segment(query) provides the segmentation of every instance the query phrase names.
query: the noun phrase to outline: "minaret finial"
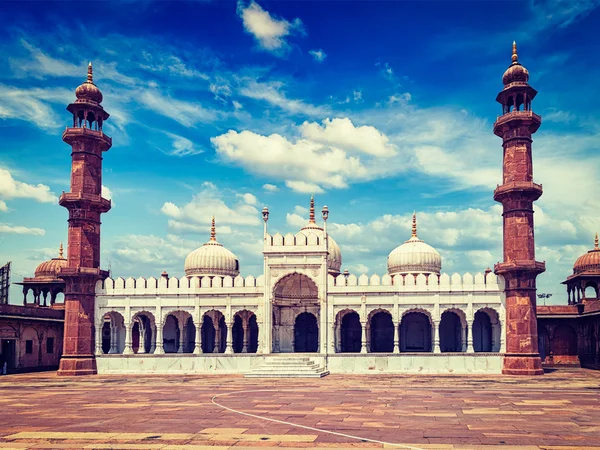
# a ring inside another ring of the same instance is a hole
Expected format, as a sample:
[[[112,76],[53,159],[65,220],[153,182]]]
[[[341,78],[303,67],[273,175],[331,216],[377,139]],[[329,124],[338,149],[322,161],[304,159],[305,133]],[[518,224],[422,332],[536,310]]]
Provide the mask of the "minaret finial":
[[[90,61],[88,65],[87,82],[89,83],[93,83],[93,73],[92,64]]]
[[[416,211],[413,212],[412,225],[412,237],[417,237],[417,226],[416,215]]]
[[[315,224],[315,214],[314,199],[314,195],[311,195],[310,205],[309,216],[309,223]]]
[[[518,61],[517,48],[516,41],[513,41],[512,50],[512,61],[513,63],[517,63]]]
[[[59,249],[59,258],[64,259],[63,252],[63,245],[61,241]]]
[[[211,232],[210,241],[216,241],[216,229],[215,222],[215,218],[214,216],[212,217]]]
[[[594,250],[600,250],[599,245],[599,239],[598,234],[596,231],[594,245]]]

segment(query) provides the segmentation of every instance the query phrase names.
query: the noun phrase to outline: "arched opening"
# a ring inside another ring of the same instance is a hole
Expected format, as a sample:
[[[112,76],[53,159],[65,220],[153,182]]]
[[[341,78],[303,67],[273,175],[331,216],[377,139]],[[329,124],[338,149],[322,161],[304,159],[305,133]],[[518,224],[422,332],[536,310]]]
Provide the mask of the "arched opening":
[[[518,94],[516,97],[516,111],[520,111],[521,109],[521,104],[522,106],[524,102],[524,98],[522,94]]]
[[[598,288],[596,284],[591,282],[586,285],[584,293],[584,298],[587,299],[594,299],[598,298]]]
[[[132,350],[135,354],[139,353],[141,335],[139,322],[135,321],[132,327]]]
[[[360,321],[359,313],[353,311],[344,315],[341,320],[341,331],[340,335],[341,345],[340,351],[346,353],[356,353],[360,352],[361,348],[362,327]]]
[[[492,352],[492,326],[490,317],[485,311],[477,311],[474,316],[473,329],[473,346],[475,352]]]
[[[186,322],[185,331],[185,345],[183,349],[184,353],[193,353],[195,346],[196,329],[192,319],[193,318],[189,317]]]
[[[538,350],[543,364],[545,362],[546,358],[549,354],[549,340],[547,330],[543,324],[538,327]]]
[[[153,329],[155,326],[154,316],[150,313],[145,311],[143,312],[139,312],[134,315],[132,320],[134,324],[132,330],[132,348],[134,353],[151,353],[153,344]]]
[[[461,352],[463,348],[462,335],[462,326],[460,317],[455,312],[447,311],[442,314],[439,329],[440,348],[441,352]]]
[[[102,327],[102,350],[104,354],[108,354],[110,352],[111,348],[111,328],[110,321],[104,321]]]
[[[426,314],[419,312],[409,312],[402,317],[400,328],[400,348],[401,352],[432,352],[431,338],[432,336],[431,329],[431,324],[429,318]]]
[[[248,353],[256,353],[258,349],[258,344],[259,330],[255,314],[252,314],[249,319],[248,324],[248,335],[249,333],[248,342]]]
[[[557,327],[554,332],[553,338],[550,343],[553,357],[560,356],[573,356],[577,355],[578,346],[577,345],[577,335],[574,329],[570,325],[562,324]]]
[[[243,350],[244,338],[243,320],[239,315],[235,315],[234,320],[232,331],[233,349],[234,353],[242,353]]]
[[[201,329],[202,339],[202,349],[203,353],[213,353],[215,346],[215,339],[216,331],[212,319],[209,315],[205,314],[203,318],[203,321]]]
[[[166,319],[165,323],[163,327],[163,348],[165,353],[175,353],[178,351],[180,339],[180,333],[179,324],[177,319],[174,315],[169,314]]]
[[[386,311],[380,311],[371,316],[370,323],[370,351],[374,353],[383,352],[391,353],[393,350],[394,328],[392,318],[390,313]]]
[[[119,313],[115,311],[107,312],[103,317],[103,326],[102,331],[103,349],[104,353],[114,354],[123,353],[125,346],[126,329],[125,329],[123,316]],[[108,347],[108,351],[104,350]]]
[[[318,352],[318,328],[317,319],[315,315],[309,312],[305,312],[298,315],[295,320],[294,327],[294,352]]]
[[[88,112],[87,117],[88,128],[93,129],[94,124],[95,120],[95,116],[93,112]]]
[[[317,325],[320,314],[319,298],[317,285],[309,276],[295,272],[282,277],[275,285],[273,291],[273,307],[272,352],[296,352],[298,345],[303,348],[312,348],[321,341],[318,335],[319,329]],[[296,324],[299,315],[304,313],[310,314],[314,317],[315,326],[310,325],[313,319],[302,318],[299,329]],[[304,344],[296,343],[296,333],[302,331],[300,339]],[[315,333],[315,336],[306,336],[304,332]],[[316,350],[302,350],[304,351],[318,351]]]
[[[61,291],[56,294],[55,301],[54,301],[55,303],[64,304],[64,293]]]
[[[84,117],[85,119],[84,111],[80,110],[77,113],[77,126],[79,127],[83,127],[85,123]]]

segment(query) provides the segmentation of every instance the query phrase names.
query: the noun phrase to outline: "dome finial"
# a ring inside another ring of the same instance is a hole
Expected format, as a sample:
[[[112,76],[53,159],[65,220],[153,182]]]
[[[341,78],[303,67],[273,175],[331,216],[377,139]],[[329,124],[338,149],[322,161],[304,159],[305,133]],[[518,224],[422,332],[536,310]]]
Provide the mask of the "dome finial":
[[[599,245],[599,239],[598,234],[596,231],[594,245],[594,250],[600,250]]]
[[[64,259],[63,254],[63,245],[61,241],[59,249],[59,258]]]
[[[215,222],[215,218],[213,215],[212,219],[211,230],[210,241],[216,241],[216,229]]]
[[[416,215],[416,211],[413,212],[412,225],[412,237],[417,237],[417,226]]]
[[[517,48],[516,41],[513,41],[512,50],[512,61],[513,63],[517,63],[518,61]]]
[[[90,61],[88,65],[87,82],[89,83],[93,83],[93,73],[92,64]]]
[[[315,212],[314,199],[314,195],[311,195],[310,205],[309,216],[309,223],[315,224]]]

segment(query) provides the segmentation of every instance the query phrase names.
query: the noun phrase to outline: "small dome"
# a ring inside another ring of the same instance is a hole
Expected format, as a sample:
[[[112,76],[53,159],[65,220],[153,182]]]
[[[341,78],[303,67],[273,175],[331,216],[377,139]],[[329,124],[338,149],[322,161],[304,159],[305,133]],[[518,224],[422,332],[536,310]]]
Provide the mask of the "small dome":
[[[211,230],[211,236],[209,241],[201,247],[191,252],[186,258],[184,266],[186,276],[227,276],[236,277],[239,273],[239,262],[235,255],[216,240],[215,220],[213,216]]]
[[[88,66],[88,71],[87,80],[76,88],[75,94],[78,100],[85,100],[92,101],[97,103],[101,103],[103,99],[103,95],[93,82],[92,63],[91,65],[91,61]]]
[[[336,276],[340,274],[342,259],[340,247],[328,232],[328,250],[327,265],[329,274]],[[309,222],[306,226],[302,227],[300,231],[307,236],[311,233],[315,234],[320,238],[322,238],[324,234],[324,229],[316,224],[315,219],[314,197],[311,197],[309,213]]]
[[[67,267],[68,261],[63,256],[63,247],[61,243],[59,250],[59,256],[48,261],[43,262],[39,264],[34,273],[34,277],[37,278],[56,279],[59,272],[62,267]]]
[[[412,237],[394,250],[389,254],[387,263],[388,267],[388,273],[392,275],[406,273],[433,273],[439,275],[441,271],[441,256],[435,249],[418,238],[416,224],[416,214],[413,214],[413,218]]]
[[[600,250],[598,242],[598,234],[596,234],[594,248],[586,253],[580,256],[576,261],[573,267],[573,274],[580,274],[586,272],[591,272],[600,273]]]
[[[516,46],[516,42],[513,42],[513,46],[512,63],[509,67],[505,72],[502,79],[503,83],[505,86],[511,83],[516,82],[527,83],[529,79],[529,73],[527,69],[518,62],[518,58]]]

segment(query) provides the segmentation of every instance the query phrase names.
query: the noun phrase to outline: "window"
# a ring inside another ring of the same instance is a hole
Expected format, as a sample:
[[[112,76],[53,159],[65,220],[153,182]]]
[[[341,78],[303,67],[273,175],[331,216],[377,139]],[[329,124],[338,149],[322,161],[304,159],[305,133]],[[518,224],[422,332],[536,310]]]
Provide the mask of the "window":
[[[26,340],[26,354],[32,354],[33,352],[33,340]]]
[[[46,341],[46,353],[49,354],[53,354],[54,352],[54,338],[52,337],[48,337]]]

